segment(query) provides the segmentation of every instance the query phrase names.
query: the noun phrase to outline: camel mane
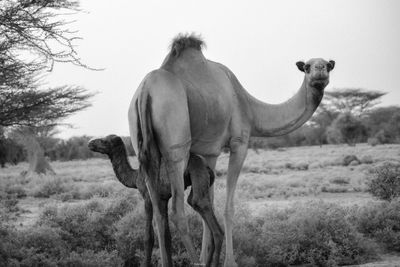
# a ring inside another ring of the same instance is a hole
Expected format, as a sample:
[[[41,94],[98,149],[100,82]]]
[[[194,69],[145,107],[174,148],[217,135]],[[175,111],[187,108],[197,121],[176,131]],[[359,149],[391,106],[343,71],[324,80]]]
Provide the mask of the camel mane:
[[[189,48],[192,48],[201,51],[204,46],[205,48],[205,43],[200,36],[193,33],[189,34],[185,34],[179,33],[172,41],[170,47],[171,51],[171,55],[175,57],[179,57],[183,51]]]

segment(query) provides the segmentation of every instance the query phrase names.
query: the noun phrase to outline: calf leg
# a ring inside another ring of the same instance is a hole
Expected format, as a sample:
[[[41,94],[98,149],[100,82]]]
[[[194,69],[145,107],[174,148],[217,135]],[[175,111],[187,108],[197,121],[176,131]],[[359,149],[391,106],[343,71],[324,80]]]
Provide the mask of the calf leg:
[[[190,158],[188,166],[189,173],[192,185],[192,188],[188,200],[189,205],[199,213],[207,225],[210,230],[212,237],[210,245],[210,252],[206,260],[206,266],[218,266],[223,239],[223,231],[218,222],[214,213],[209,189],[211,184],[211,179],[214,179],[212,169],[207,169],[206,166],[200,157],[195,156]]]

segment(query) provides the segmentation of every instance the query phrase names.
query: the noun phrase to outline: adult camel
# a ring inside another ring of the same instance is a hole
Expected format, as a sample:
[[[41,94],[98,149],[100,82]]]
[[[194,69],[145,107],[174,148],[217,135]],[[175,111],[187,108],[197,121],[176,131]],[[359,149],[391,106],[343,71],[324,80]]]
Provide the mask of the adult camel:
[[[140,266],[151,266],[151,258],[154,245],[154,232],[152,224],[153,212],[152,206],[148,191],[145,184],[145,179],[139,170],[132,168],[128,160],[125,146],[121,138],[116,135],[109,135],[103,138],[91,139],[88,143],[88,147],[93,151],[105,154],[109,157],[115,174],[119,181],[125,186],[129,188],[137,188],[144,201],[146,220],[144,243],[144,258]],[[184,177],[185,190],[188,186],[192,186],[188,199],[189,205],[198,212],[207,223],[213,234],[213,241],[215,245],[209,258],[206,266],[218,266],[219,259],[223,238],[223,232],[217,220],[213,211],[211,199],[209,193],[209,187],[213,184],[215,176],[213,171],[209,168],[201,157],[197,155],[191,154]],[[169,265],[172,266],[171,247],[171,238],[169,230],[168,219],[167,214],[168,202],[171,197],[171,192],[169,184],[163,188],[161,198],[162,202],[163,212],[166,216],[164,222],[166,231],[165,235],[167,247]]]
[[[207,258],[211,244],[211,236],[207,224],[203,222],[203,240],[200,260],[196,254],[188,230],[184,209],[184,183],[183,177],[190,153],[202,155],[213,170],[223,147],[230,147],[230,152],[227,177],[227,195],[224,214],[226,249],[225,266],[236,266],[233,253],[232,235],[234,208],[234,193],[240,171],[247,153],[249,137],[254,136],[272,137],[286,134],[298,128],[310,118],[322,99],[324,90],[329,82],[329,74],[336,62],[319,59],[312,59],[306,62],[296,62],[298,69],[304,73],[304,79],[298,92],[286,102],[276,105],[264,103],[251,96],[243,87],[235,76],[226,66],[206,59],[201,51],[204,44],[200,38],[192,35],[179,35],[172,42],[171,49],[160,68],[149,73],[140,84],[132,99],[128,114],[132,144],[147,175],[146,182],[153,205],[163,266],[167,266],[162,213],[159,186],[166,180],[171,183],[172,203],[172,213],[171,220],[175,223],[184,244],[193,263],[204,262]],[[160,174],[160,156],[165,164],[165,175]]]

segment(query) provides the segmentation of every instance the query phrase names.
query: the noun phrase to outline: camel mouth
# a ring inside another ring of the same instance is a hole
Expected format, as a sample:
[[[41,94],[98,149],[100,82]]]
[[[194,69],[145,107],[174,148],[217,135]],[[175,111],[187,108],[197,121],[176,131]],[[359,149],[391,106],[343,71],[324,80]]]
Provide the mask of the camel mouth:
[[[323,79],[319,78],[321,79],[313,79],[310,83],[311,86],[319,90],[323,90],[328,84],[329,83],[329,79],[325,78]]]
[[[329,82],[329,76],[325,75],[317,75],[319,76],[315,76],[310,79],[310,83],[313,85],[327,85]]]
[[[94,142],[96,140],[90,140],[88,143],[88,148],[93,151],[97,150],[96,149],[96,146]]]
[[[310,81],[311,80],[313,82],[324,82],[329,80],[329,76],[327,75],[318,75],[311,77]]]
[[[99,144],[98,139],[93,139],[88,142],[88,148],[93,151],[96,152],[101,152],[101,144]]]
[[[328,80],[328,77],[316,77],[318,78],[315,78],[312,80],[317,82],[320,81],[324,81]]]

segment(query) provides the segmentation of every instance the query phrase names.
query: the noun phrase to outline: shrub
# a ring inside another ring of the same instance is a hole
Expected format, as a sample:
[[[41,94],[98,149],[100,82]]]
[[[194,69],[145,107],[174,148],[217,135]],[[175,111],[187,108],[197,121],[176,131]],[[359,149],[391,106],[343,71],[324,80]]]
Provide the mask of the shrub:
[[[350,113],[343,113],[338,116],[327,129],[328,143],[340,143],[344,142],[350,145],[353,145],[358,142],[365,140],[366,136],[366,128],[361,120]]]
[[[47,226],[34,227],[20,232],[14,230],[0,225],[0,266],[44,266],[48,267],[53,266],[83,266],[81,267],[91,266],[95,267],[100,266],[123,266],[123,263],[115,250],[108,251],[106,247],[97,252],[92,250],[82,249],[79,252],[75,251],[70,252],[70,247],[62,238],[62,232],[60,229]]]
[[[126,214],[134,209],[138,202],[137,196],[132,194],[125,194],[115,199],[109,204],[104,203],[101,199],[93,199],[84,204],[78,204],[66,205],[60,208],[50,206],[45,208],[40,216],[38,224],[43,225],[60,228],[63,241],[68,243],[72,250],[89,249],[96,251],[100,250],[115,244],[113,235],[115,231],[114,223],[118,221]]]
[[[367,187],[368,185],[368,191],[373,195],[383,200],[387,200],[389,201],[395,198],[400,196],[400,163],[386,162],[381,166],[377,167],[372,170],[372,179],[368,182]]]
[[[354,155],[347,155],[343,157],[342,164],[344,166],[348,166],[354,161],[359,162],[359,159]]]
[[[43,177],[43,180],[39,180],[38,185],[34,187],[31,193],[32,196],[37,197],[48,198],[53,195],[58,194],[64,193],[65,192],[69,189],[65,182],[60,178],[56,177]]]
[[[367,164],[371,164],[373,163],[373,159],[372,156],[368,155],[364,155],[366,156],[362,156],[360,160],[362,162],[360,163]]]
[[[20,209],[19,208],[17,204],[18,204],[18,200],[16,196],[14,195],[7,195],[5,199],[1,201],[3,202],[2,205],[4,205],[5,208],[7,212],[16,212]]]
[[[371,204],[360,209],[357,213],[354,220],[356,223],[357,227],[360,232],[365,234],[370,237],[375,238],[379,242],[383,244],[387,249],[395,251],[400,252],[400,199],[397,199],[391,202],[383,202],[379,203]]]
[[[67,244],[62,240],[61,235],[61,230],[57,228],[53,228],[49,226],[40,226],[38,227],[32,228],[25,230],[21,232],[21,237],[25,248],[30,249],[33,253],[39,254],[50,255],[57,258],[62,256],[66,254],[68,249]]]
[[[89,199],[95,196],[101,197],[104,198],[111,196],[114,191],[115,191],[114,187],[106,184],[90,184],[90,185],[82,189],[75,189],[78,190],[78,193],[75,193],[74,198],[83,199]]]
[[[248,262],[256,262],[251,265],[265,266],[281,266],[307,264],[314,266],[330,266],[361,263],[376,256],[376,248],[367,240],[360,235],[347,219],[348,214],[345,209],[337,205],[320,202],[309,202],[305,204],[299,204],[287,209],[266,214],[265,217],[253,218],[246,217],[237,223],[234,235],[238,259],[244,258]]]
[[[21,185],[12,185],[7,187],[6,186],[5,192],[8,194],[14,195],[18,198],[21,198],[26,197],[26,193],[24,189]]]
[[[118,251],[121,258],[127,263],[131,266],[137,266],[141,261],[143,257],[142,252],[144,248],[143,246],[145,229],[145,217],[142,210],[135,210],[126,214],[120,221],[116,222],[115,227],[116,230],[113,236],[116,241],[116,247]],[[157,239],[156,233],[154,238]]]
[[[367,139],[367,143],[371,146],[373,146],[373,147],[379,144],[380,144],[380,142],[378,138],[374,137],[371,137]]]
[[[71,266],[78,267],[108,267],[123,266],[123,261],[118,255],[117,251],[114,250],[110,252],[106,251],[107,250],[96,252],[92,250],[85,250],[81,253],[73,252],[67,257],[59,261],[57,265],[61,267],[67,267]]]

